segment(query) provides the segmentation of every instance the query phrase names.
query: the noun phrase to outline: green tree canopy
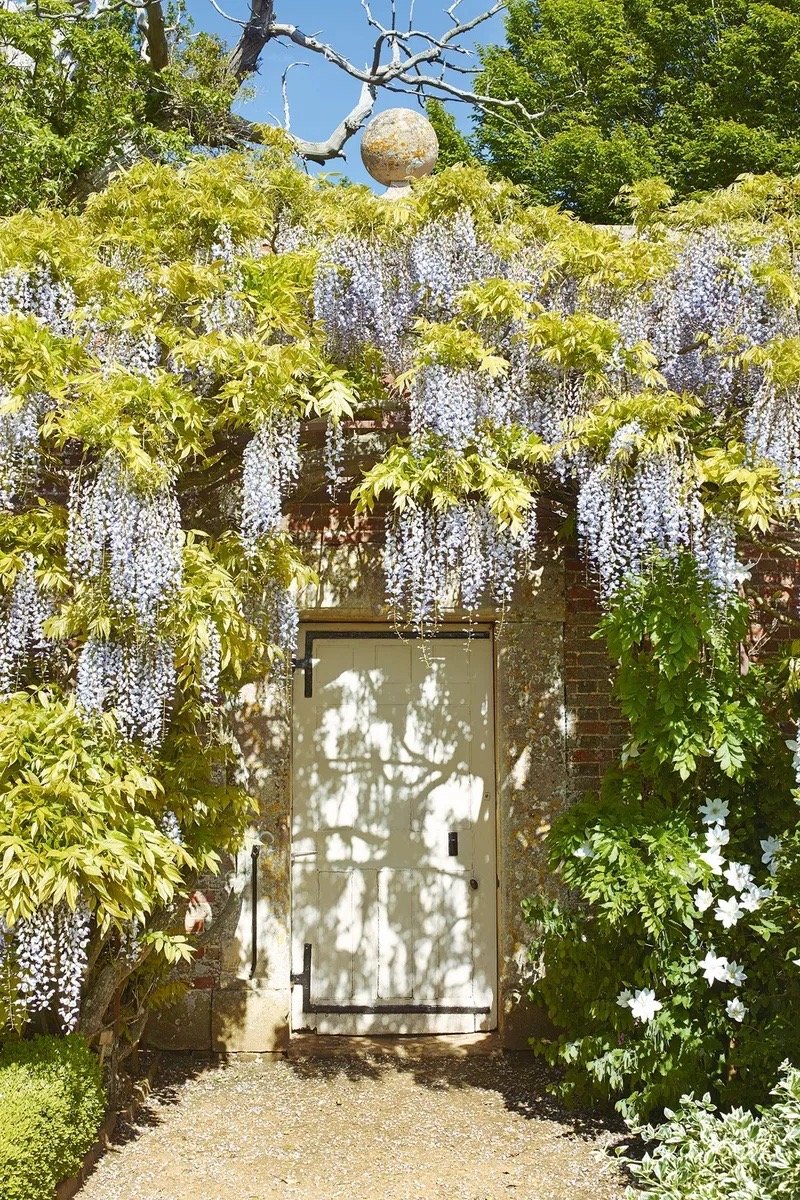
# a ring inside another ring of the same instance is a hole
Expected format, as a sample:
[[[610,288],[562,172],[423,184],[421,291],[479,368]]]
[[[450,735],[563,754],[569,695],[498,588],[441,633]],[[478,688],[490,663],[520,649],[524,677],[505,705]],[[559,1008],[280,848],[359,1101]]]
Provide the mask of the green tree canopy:
[[[620,220],[613,201],[622,186],[640,178],[662,174],[681,197],[712,187],[730,185],[742,172],[792,172],[800,162],[800,1],[791,0],[756,3],[733,0],[510,0],[506,24],[507,45],[486,47],[476,89],[502,98],[517,97],[534,120],[522,120],[510,111],[484,110],[477,115],[474,142],[461,141],[460,157],[474,153],[491,163],[496,171],[525,187],[536,202],[561,203],[587,220],[606,222]],[[448,163],[456,157],[452,128],[445,128],[440,109],[432,114],[438,128],[444,128]]]

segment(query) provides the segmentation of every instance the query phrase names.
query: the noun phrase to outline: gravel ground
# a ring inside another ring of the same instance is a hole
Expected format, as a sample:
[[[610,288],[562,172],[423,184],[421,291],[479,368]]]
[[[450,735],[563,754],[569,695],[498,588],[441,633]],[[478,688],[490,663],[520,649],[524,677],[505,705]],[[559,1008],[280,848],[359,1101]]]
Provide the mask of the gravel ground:
[[[79,1193],[80,1200],[340,1200],[508,1200],[619,1200],[624,1188],[612,1151],[623,1135],[589,1118],[564,1113],[545,1096],[546,1071],[527,1055],[424,1060],[398,1060],[361,1055],[335,1058],[239,1058],[218,1064],[185,1057],[167,1058],[158,1085],[134,1127],[124,1130]]]

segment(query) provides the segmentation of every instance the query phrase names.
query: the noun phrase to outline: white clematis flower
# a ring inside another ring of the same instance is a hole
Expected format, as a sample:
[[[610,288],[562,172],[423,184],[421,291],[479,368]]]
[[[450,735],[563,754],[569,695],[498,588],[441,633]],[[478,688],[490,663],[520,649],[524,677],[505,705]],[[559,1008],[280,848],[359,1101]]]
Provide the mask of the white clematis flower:
[[[723,956],[717,957],[711,949],[706,955],[704,959],[700,961],[699,965],[709,985],[713,985],[714,981],[723,981],[727,980],[729,965],[728,959]]]
[[[623,1008],[629,1008],[633,997],[632,992],[628,989],[623,989],[619,994],[616,1001],[617,1005]]]
[[[744,890],[739,898],[739,902],[742,908],[750,912],[755,912],[760,906],[763,900],[768,899],[772,894],[772,888],[765,886],[761,887],[754,884],[751,884]]]
[[[710,849],[700,854],[700,858],[708,865],[714,875],[721,875],[725,861],[719,849]]]
[[[663,1006],[656,998],[653,989],[639,989],[630,1003],[630,1008],[635,1019],[643,1023],[648,1023]]]
[[[730,839],[730,830],[719,824],[718,824],[706,830],[705,835],[706,842],[709,849],[719,849],[729,843]]]
[[[774,837],[769,837],[760,841],[762,852],[761,860],[768,868],[770,873],[774,874],[776,867],[775,859],[780,851],[782,843],[780,838]]]
[[[720,900],[717,904],[715,912],[715,919],[721,922],[723,928],[727,929],[735,926],[743,915],[744,911],[740,906],[736,897],[725,900]]]
[[[718,824],[724,824],[728,816],[730,811],[728,802],[721,799],[713,799],[699,808],[704,823],[709,825]]]
[[[580,859],[589,859],[594,857],[594,851],[591,843],[587,840],[579,846],[572,852],[574,856]]]
[[[748,1010],[739,997],[737,997],[727,1002],[726,1007],[727,1015],[734,1020],[741,1023],[748,1011]]]
[[[734,961],[728,963],[725,977],[725,981],[737,987],[741,986],[747,979],[747,975],[742,966]]]
[[[709,889],[698,889],[694,896],[694,900],[695,906],[700,913],[704,912],[712,906],[714,902],[714,895]]]
[[[734,890],[740,892],[753,885],[752,870],[748,865],[736,862],[730,862],[724,873],[725,879]]]

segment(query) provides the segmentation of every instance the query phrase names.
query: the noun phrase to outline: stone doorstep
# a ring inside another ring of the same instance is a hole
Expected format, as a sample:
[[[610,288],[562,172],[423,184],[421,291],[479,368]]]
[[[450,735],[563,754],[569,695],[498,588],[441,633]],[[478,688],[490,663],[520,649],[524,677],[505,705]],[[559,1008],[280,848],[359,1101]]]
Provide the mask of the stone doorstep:
[[[504,1052],[502,1042],[497,1032],[486,1033],[451,1035],[361,1035],[357,1036],[312,1034],[297,1034],[290,1037],[286,1053],[288,1058],[339,1057],[380,1057],[403,1060],[449,1058],[498,1055]]]

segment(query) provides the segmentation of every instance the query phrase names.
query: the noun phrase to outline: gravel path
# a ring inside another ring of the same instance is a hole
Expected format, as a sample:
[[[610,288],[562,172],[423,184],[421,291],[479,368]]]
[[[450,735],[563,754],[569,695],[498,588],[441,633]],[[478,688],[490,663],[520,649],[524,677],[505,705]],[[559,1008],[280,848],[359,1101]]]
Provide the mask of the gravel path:
[[[528,1056],[492,1056],[459,1059],[397,1060],[372,1056],[288,1059],[267,1057],[216,1064],[178,1057],[167,1060],[158,1085],[134,1128],[125,1130],[79,1193],[80,1200],[368,1200],[590,1200],[618,1200],[623,1190],[612,1147],[622,1139],[599,1123],[564,1113],[544,1096],[545,1070]]]

